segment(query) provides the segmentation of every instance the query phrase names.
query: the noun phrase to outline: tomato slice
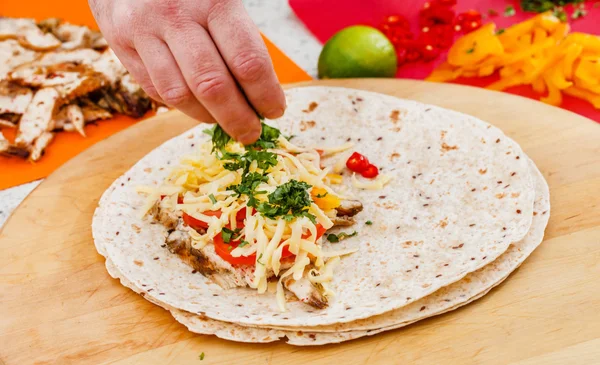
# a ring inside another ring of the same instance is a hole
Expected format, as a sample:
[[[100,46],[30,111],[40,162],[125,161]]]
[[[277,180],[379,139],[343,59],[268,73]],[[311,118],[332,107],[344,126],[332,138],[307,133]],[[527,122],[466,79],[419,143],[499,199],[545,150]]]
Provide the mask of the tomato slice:
[[[361,175],[366,178],[374,178],[379,175],[379,170],[375,165],[371,164],[366,168],[366,169],[361,172]]]
[[[254,265],[256,261],[256,253],[248,256],[233,257],[230,252],[240,244],[240,240],[232,241],[228,243],[224,243],[221,232],[213,238],[213,240],[215,251],[222,259],[233,265]],[[289,251],[288,246],[283,247],[281,260],[296,256]],[[317,232],[317,239],[319,239],[326,231],[321,224],[316,224]],[[308,238],[309,234],[304,234],[302,238]]]
[[[240,244],[240,240],[224,243],[221,232],[213,238],[213,240],[215,251],[222,259],[228,262],[233,265],[254,265],[256,261],[256,253],[248,256],[233,257],[230,252]]]
[[[195,218],[189,215],[184,212],[183,217],[184,223],[194,229],[208,229],[208,223],[201,220]],[[220,210],[218,211],[206,211],[201,214],[203,214],[209,216],[214,216],[218,218],[222,217],[221,216],[221,212]]]

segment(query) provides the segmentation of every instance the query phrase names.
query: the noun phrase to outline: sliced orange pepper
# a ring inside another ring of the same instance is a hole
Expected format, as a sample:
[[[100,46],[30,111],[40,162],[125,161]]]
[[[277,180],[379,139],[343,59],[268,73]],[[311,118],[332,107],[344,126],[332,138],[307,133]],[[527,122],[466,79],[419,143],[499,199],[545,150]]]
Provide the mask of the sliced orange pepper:
[[[548,95],[545,97],[540,98],[540,101],[555,106],[559,106],[562,102],[562,96],[560,90],[554,85],[552,83],[549,76],[546,73],[544,76],[544,80],[547,86],[548,91]]]
[[[524,84],[524,78],[522,74],[517,74],[504,78],[503,78],[487,86],[486,88],[492,90],[501,91],[511,87]]]
[[[546,93],[547,87],[546,89],[546,84],[543,77],[539,77],[532,82],[532,87],[534,91],[540,94],[542,94]]]
[[[581,54],[583,50],[583,45],[573,43],[568,45],[567,45],[565,58],[563,60],[563,71],[566,79],[573,80],[573,70],[575,61]]]
[[[317,206],[323,210],[329,210],[334,209],[340,206],[341,202],[337,196],[330,194],[328,194],[326,190],[322,188],[313,187],[311,191],[311,195],[313,200]]]
[[[587,90],[595,94],[600,95],[600,82],[599,84],[597,80],[595,83],[586,79],[579,78],[578,76],[575,76],[575,85],[580,88],[583,89]]]
[[[556,67],[549,70],[548,76],[549,80],[552,84],[552,85],[560,90],[573,86],[572,82],[566,80],[563,72],[563,68],[561,67]]]
[[[437,82],[444,82],[451,81],[461,76],[461,69],[456,69],[448,63],[444,61],[444,63],[437,67],[429,76],[425,78],[426,81]]]
[[[593,35],[575,32],[568,35],[565,40],[565,43],[576,43],[582,45],[586,50],[597,53],[600,53],[600,36]]]
[[[553,32],[550,33],[550,37],[556,39],[557,41],[561,41],[562,40],[566,37],[570,30],[570,25],[567,23],[560,23]]]
[[[495,34],[495,24],[488,23],[477,30],[467,34],[457,40],[448,53],[448,64],[455,66],[474,65],[481,62],[490,56],[502,54],[505,50]]]
[[[583,99],[591,103],[596,109],[600,109],[600,95],[589,92],[591,91],[581,89],[577,87],[571,87],[562,91],[566,94],[578,98]]]
[[[533,43],[536,44],[542,42],[549,37],[545,29],[540,28],[536,28],[534,29],[533,38]]]
[[[494,65],[490,65],[492,64],[484,66],[483,66],[479,69],[478,74],[479,77],[483,77],[491,75],[494,73],[495,69]]]

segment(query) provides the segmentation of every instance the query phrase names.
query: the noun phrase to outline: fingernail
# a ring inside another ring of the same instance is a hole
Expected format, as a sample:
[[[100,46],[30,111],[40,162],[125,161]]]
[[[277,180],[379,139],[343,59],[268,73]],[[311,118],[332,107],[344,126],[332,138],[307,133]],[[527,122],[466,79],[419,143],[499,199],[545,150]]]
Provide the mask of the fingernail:
[[[260,137],[260,133],[261,133],[260,129],[252,129],[247,131],[243,134],[239,136],[238,141],[244,144],[245,145],[253,143]]]
[[[272,109],[265,113],[264,116],[270,119],[273,119],[281,117],[284,113],[284,109],[279,107]]]

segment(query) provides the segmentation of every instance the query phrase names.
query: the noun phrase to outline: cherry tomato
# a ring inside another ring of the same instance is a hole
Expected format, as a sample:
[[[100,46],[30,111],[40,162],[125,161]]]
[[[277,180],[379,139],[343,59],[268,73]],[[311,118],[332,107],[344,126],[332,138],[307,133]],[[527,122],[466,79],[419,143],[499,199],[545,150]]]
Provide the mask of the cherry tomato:
[[[431,45],[437,48],[444,49],[448,49],[452,45],[454,38],[454,33],[453,29],[451,25],[435,25],[431,27],[423,27],[421,33],[420,38],[425,45]]]
[[[455,16],[455,12],[451,8],[436,6],[430,6],[430,7],[422,9],[419,14],[419,27],[431,26],[439,24],[443,24],[448,25],[453,24]]]
[[[410,30],[410,24],[406,18],[404,16],[400,15],[390,15],[385,20],[383,24],[388,26],[388,28],[398,28],[406,30]]]
[[[428,62],[434,60],[439,57],[440,53],[439,49],[429,44],[427,44],[421,49],[421,53],[422,59],[426,62]]]
[[[475,10],[468,10],[468,11],[461,13],[457,15],[455,23],[460,26],[461,31],[467,33],[477,29],[482,26],[482,14]]]
[[[359,172],[359,173],[366,169],[369,165],[370,163],[368,159],[363,155],[357,152],[355,152],[347,159],[346,164],[347,168],[355,172]]]
[[[246,212],[247,208],[245,207],[244,207],[238,211],[236,215],[236,219],[238,228],[240,227],[244,227],[244,222],[246,218]],[[252,214],[253,216],[256,212],[256,211],[253,207],[252,209]]]
[[[379,174],[379,170],[378,169],[375,165],[371,164],[361,173],[363,177],[368,178],[374,178]]]
[[[457,0],[434,0],[434,6],[438,5],[441,6],[451,7],[456,5],[457,4]]]
[[[192,228],[197,230],[200,229],[208,229],[208,223],[201,220],[195,218],[189,215],[184,212],[183,215],[183,222]],[[219,218],[221,217],[221,212],[220,210],[218,211],[208,211],[202,212],[203,215],[212,216]]]

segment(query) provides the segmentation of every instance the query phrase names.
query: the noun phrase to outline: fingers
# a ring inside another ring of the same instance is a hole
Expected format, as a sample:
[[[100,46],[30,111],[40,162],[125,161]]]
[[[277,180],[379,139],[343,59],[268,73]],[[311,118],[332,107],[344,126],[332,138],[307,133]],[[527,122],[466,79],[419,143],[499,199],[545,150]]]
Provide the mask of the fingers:
[[[208,17],[208,29],[213,40],[232,74],[237,80],[251,103],[260,114],[268,118],[277,118],[283,115],[285,108],[285,97],[276,75],[268,52],[258,30],[245,10],[240,1],[218,1],[210,10]]]
[[[158,97],[166,104],[180,110],[195,119],[209,122],[214,120],[207,111],[195,97],[189,88],[169,48],[163,41],[156,37],[152,36],[136,38],[135,45],[138,53],[145,69],[150,80],[138,81],[143,86],[145,91],[153,98]],[[137,76],[133,74],[134,78]]]
[[[261,129],[259,120],[254,111],[250,106],[231,75],[208,33],[202,26],[196,23],[191,22],[165,34],[165,39],[191,91],[195,96],[208,110],[228,134],[245,145],[257,140],[260,135]]]
[[[151,98],[159,102],[164,103],[164,102],[157,92],[147,71],[141,59],[138,54],[134,49],[122,50],[116,47],[112,49],[123,65],[133,77],[134,79]]]

